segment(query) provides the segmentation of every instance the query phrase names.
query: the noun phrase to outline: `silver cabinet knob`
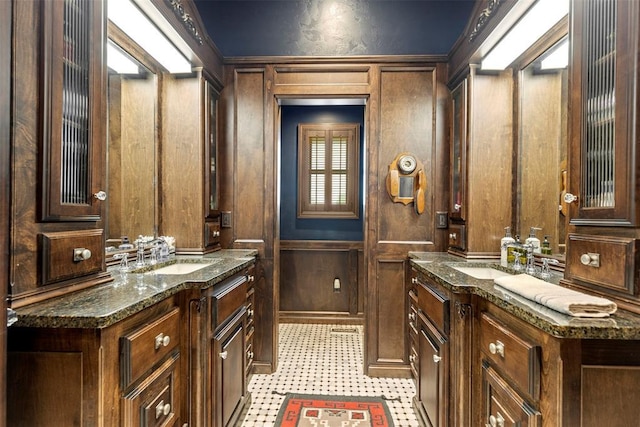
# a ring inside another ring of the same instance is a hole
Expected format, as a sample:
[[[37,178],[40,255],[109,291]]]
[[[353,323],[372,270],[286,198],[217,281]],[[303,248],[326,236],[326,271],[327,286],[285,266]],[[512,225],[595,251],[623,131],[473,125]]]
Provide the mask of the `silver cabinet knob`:
[[[252,309],[248,309],[247,312],[248,317],[252,317],[254,314],[254,310]]]
[[[489,349],[490,353],[495,355],[496,354],[501,355],[499,356],[504,357],[505,353],[505,349],[504,345],[501,341],[497,340],[494,344],[492,341],[489,345]]]
[[[416,277],[412,277],[411,279],[411,283],[413,284],[417,284],[418,283],[418,279]]]
[[[171,406],[169,403],[165,404],[164,401],[160,401],[158,405],[156,406],[155,411],[155,416],[156,420],[162,416],[167,416],[171,411]]]
[[[454,210],[456,211],[460,211],[460,210],[462,206],[461,204],[455,203],[454,206]]]
[[[165,335],[162,333],[155,337],[155,349],[157,350],[162,347],[166,347],[170,344],[171,339],[169,335]]]
[[[409,318],[409,320],[414,321],[416,318],[416,314],[414,312],[410,312],[408,316]]]
[[[585,253],[580,256],[580,261],[583,265],[587,266],[596,267],[600,267],[600,254],[598,253]]]
[[[100,201],[102,201],[106,200],[107,196],[106,192],[102,191],[97,191],[99,192],[94,193],[94,198]]]
[[[227,359],[228,355],[228,351],[224,351],[220,353],[219,354],[220,358],[225,359]]]
[[[92,251],[86,248],[74,248],[73,253],[73,260],[76,262],[84,261],[90,259],[92,255]]]
[[[411,362],[415,362],[417,358],[416,359],[416,355],[412,354],[409,357],[409,361]]]
[[[504,421],[505,421],[502,415],[498,412],[496,416],[492,415],[489,418],[489,422],[491,426],[492,427],[504,427]]]
[[[455,233],[450,233],[449,235],[449,239],[455,241],[457,240],[457,234]]]
[[[440,362],[442,358],[439,356],[435,354],[434,353],[433,358],[434,363],[438,363]]]
[[[247,354],[247,359],[252,360],[254,357],[254,352],[252,351],[248,351]]]

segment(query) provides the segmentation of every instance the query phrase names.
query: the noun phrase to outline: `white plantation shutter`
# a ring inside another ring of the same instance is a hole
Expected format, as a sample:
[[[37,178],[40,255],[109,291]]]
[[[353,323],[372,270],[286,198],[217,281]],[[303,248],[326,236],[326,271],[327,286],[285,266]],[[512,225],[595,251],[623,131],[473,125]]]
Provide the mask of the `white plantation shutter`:
[[[299,173],[298,216],[303,217],[329,217],[358,218],[358,211],[359,137],[359,124],[315,124],[305,125],[301,124],[299,130]]]

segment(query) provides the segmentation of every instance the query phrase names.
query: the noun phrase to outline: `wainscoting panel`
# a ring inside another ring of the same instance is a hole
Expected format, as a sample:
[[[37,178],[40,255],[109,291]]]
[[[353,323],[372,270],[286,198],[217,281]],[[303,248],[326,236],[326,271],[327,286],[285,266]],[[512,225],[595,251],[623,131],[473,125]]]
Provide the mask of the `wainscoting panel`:
[[[358,254],[362,252],[362,242],[307,241],[282,241],[280,256],[280,321],[294,322],[325,321],[343,321],[347,323],[361,323],[362,311],[363,288],[361,270],[362,257]],[[334,282],[337,278],[339,282],[339,289]]]

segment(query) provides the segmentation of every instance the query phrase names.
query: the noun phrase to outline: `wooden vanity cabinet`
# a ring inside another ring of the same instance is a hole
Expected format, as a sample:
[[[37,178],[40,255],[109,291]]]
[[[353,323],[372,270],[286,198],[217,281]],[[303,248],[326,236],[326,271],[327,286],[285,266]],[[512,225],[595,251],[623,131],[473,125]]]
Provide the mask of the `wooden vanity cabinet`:
[[[20,393],[7,393],[8,426],[33,426],[40,425],[65,427],[74,425],[133,426],[181,426],[183,414],[183,367],[181,310],[178,297],[171,297],[105,329],[49,328],[10,328],[7,379],[9,390],[20,390]]]
[[[232,426],[238,419],[250,398],[247,388],[254,326],[253,319],[253,277],[251,273],[253,265],[205,291],[194,290],[188,291],[189,329],[190,340],[189,381],[188,388],[190,411],[189,425],[200,426],[223,427]]]
[[[570,36],[572,43],[569,121],[570,126],[569,163],[569,209],[570,224],[567,238],[566,285],[579,288],[614,300],[621,307],[640,314],[640,288],[636,285],[640,279],[638,264],[638,229],[640,225],[640,205],[638,201],[638,171],[640,151],[637,144],[638,114],[637,86],[640,75],[640,61],[638,55],[640,40],[640,6],[637,2],[622,0],[586,0],[572,2]]]
[[[639,341],[629,340],[556,338],[514,316],[493,304],[479,297],[474,297],[474,350],[472,363],[473,389],[473,425],[490,426],[494,425],[517,426],[568,427],[607,425],[620,427],[638,424],[640,409],[631,396],[640,388],[640,361],[637,356],[640,349]]]
[[[434,281],[412,270],[408,293],[409,315],[407,330],[409,337],[409,363],[416,382],[416,395],[412,404],[422,425],[441,426],[458,426],[469,425],[471,394],[471,380],[469,375],[471,320],[468,296],[452,294]]]
[[[200,254],[207,253],[220,249],[221,221],[219,207],[218,108],[221,86],[202,69],[189,76],[167,75],[163,80],[162,121],[163,130],[161,155],[163,202],[161,208],[161,228],[176,238],[177,252],[184,254]]]
[[[504,234],[504,228],[511,225],[512,183],[513,83],[512,71],[508,70],[498,73],[483,73],[474,65],[470,65],[468,76],[452,88],[452,104],[450,136],[451,192],[448,248],[451,253],[469,258],[499,257],[500,241]]]

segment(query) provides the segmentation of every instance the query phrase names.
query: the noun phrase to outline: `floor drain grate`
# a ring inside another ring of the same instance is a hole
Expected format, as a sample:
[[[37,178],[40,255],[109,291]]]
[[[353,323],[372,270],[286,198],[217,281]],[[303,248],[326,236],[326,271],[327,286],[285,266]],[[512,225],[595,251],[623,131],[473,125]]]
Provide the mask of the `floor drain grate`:
[[[345,328],[333,327],[335,328],[331,328],[330,332],[333,333],[349,333],[349,334],[358,332],[357,328]]]

